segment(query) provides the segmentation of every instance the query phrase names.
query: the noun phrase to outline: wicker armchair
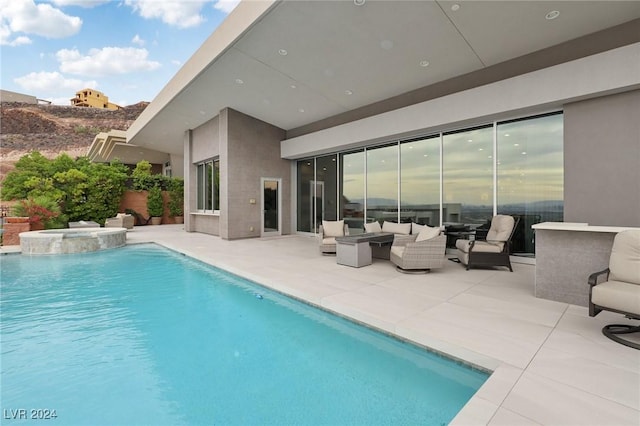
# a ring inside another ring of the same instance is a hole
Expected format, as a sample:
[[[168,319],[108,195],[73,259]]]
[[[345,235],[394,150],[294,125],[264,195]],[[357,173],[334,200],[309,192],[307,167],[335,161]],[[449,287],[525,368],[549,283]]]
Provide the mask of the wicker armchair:
[[[396,235],[390,252],[390,261],[396,265],[398,271],[408,273],[425,273],[432,269],[442,268],[445,256],[447,236],[443,234],[437,236],[423,241],[416,241],[417,235]]]
[[[323,221],[323,225],[320,225],[318,233],[319,249],[322,254],[336,254],[336,243],[335,238],[337,237],[350,235],[348,225],[342,220],[340,221]]]
[[[134,218],[131,214],[118,213],[116,217],[112,218],[107,218],[105,222],[105,227],[120,227],[128,229],[132,229],[134,226]]]

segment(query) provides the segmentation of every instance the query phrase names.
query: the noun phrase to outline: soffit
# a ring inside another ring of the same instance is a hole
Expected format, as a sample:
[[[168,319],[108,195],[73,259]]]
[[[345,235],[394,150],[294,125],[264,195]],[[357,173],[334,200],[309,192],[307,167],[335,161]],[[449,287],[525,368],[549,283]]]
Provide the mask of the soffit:
[[[640,1],[564,1],[510,2],[460,1],[458,10],[452,10],[453,1],[376,1],[368,0],[362,7],[351,1],[283,1],[268,10],[244,30],[226,50],[216,57],[206,58],[207,52],[201,49],[187,62],[210,63],[194,79],[170,98],[161,92],[158,97],[164,105],[155,106],[157,113],[140,117],[144,122],[134,124],[135,132],[128,134],[131,143],[173,153],[182,153],[183,131],[195,128],[218,114],[221,109],[229,107],[287,130],[302,126],[382,100],[511,59],[635,19],[640,17]],[[560,17],[549,22],[544,16],[551,10],[560,10]],[[420,61],[429,61],[428,67],[421,66]]]

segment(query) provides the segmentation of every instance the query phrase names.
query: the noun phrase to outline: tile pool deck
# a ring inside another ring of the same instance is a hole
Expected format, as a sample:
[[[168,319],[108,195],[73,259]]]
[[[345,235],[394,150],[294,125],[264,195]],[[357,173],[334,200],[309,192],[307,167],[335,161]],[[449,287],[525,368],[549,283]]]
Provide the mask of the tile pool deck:
[[[640,425],[640,352],[615,343],[604,337],[600,331],[605,324],[629,322],[621,316],[605,312],[594,318],[589,318],[587,308],[534,298],[534,266],[515,263],[513,274],[505,270],[466,270],[458,264],[446,261],[444,268],[425,275],[410,275],[398,273],[389,261],[375,260],[372,265],[359,269],[337,265],[334,256],[321,256],[315,238],[300,235],[230,241],[204,234],[184,232],[181,225],[135,227],[127,236],[128,243],[154,242],[342,315],[494,371],[490,378],[450,424],[459,425]],[[12,251],[9,246],[1,252]]]

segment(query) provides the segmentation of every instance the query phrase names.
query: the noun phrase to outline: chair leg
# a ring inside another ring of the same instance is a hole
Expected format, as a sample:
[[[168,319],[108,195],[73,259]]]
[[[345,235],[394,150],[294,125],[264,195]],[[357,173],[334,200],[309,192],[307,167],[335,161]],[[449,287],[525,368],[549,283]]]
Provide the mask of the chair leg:
[[[640,350],[640,343],[636,343],[622,338],[617,335],[622,334],[629,334],[633,333],[640,332],[640,326],[625,325],[619,324],[611,324],[605,326],[602,330],[603,334],[610,339],[616,342],[621,344],[635,349]]]

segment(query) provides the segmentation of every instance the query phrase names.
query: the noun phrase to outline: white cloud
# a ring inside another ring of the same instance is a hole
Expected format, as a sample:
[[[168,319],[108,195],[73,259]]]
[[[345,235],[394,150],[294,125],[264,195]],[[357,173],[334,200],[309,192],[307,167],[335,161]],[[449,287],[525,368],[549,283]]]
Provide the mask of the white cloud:
[[[63,38],[76,34],[82,26],[82,20],[78,17],[68,15],[46,3],[35,4],[33,0],[0,0],[0,44],[10,45],[14,43],[25,44],[27,37],[21,36],[11,40],[12,33],[19,33],[32,34],[48,38]]]
[[[105,47],[101,49],[91,49],[87,55],[83,55],[77,50],[62,49],[56,53],[56,58],[60,63],[60,69],[62,72],[76,75],[108,75],[123,74],[140,71],[151,71],[160,67],[160,63],[148,60],[148,51],[144,49],[135,48]]]
[[[50,2],[56,5],[61,7],[68,6],[79,6],[85,8],[92,8],[109,2],[111,0],[50,0]]]
[[[187,28],[197,26],[206,20],[200,13],[202,6],[210,0],[193,0],[189,1],[171,0],[160,1],[154,0],[125,0],[125,4],[130,7],[141,16],[146,19],[160,19],[166,24],[180,28]]]
[[[171,62],[173,65],[180,66],[182,65],[182,62],[178,60],[174,60],[176,59],[172,60],[171,61]]]
[[[235,9],[235,8],[240,2],[240,0],[219,0],[214,4],[214,8],[223,12],[224,13],[228,14]]]
[[[58,72],[46,72],[33,72],[23,76],[14,79],[14,82],[30,93],[34,93],[39,97],[43,96],[48,93],[59,93],[61,89],[70,91],[69,99],[77,91],[87,87],[96,88],[99,84],[94,80],[85,81],[78,79],[68,79]]]
[[[144,46],[146,42],[137,34],[136,34],[131,41],[132,43],[140,46]]]

